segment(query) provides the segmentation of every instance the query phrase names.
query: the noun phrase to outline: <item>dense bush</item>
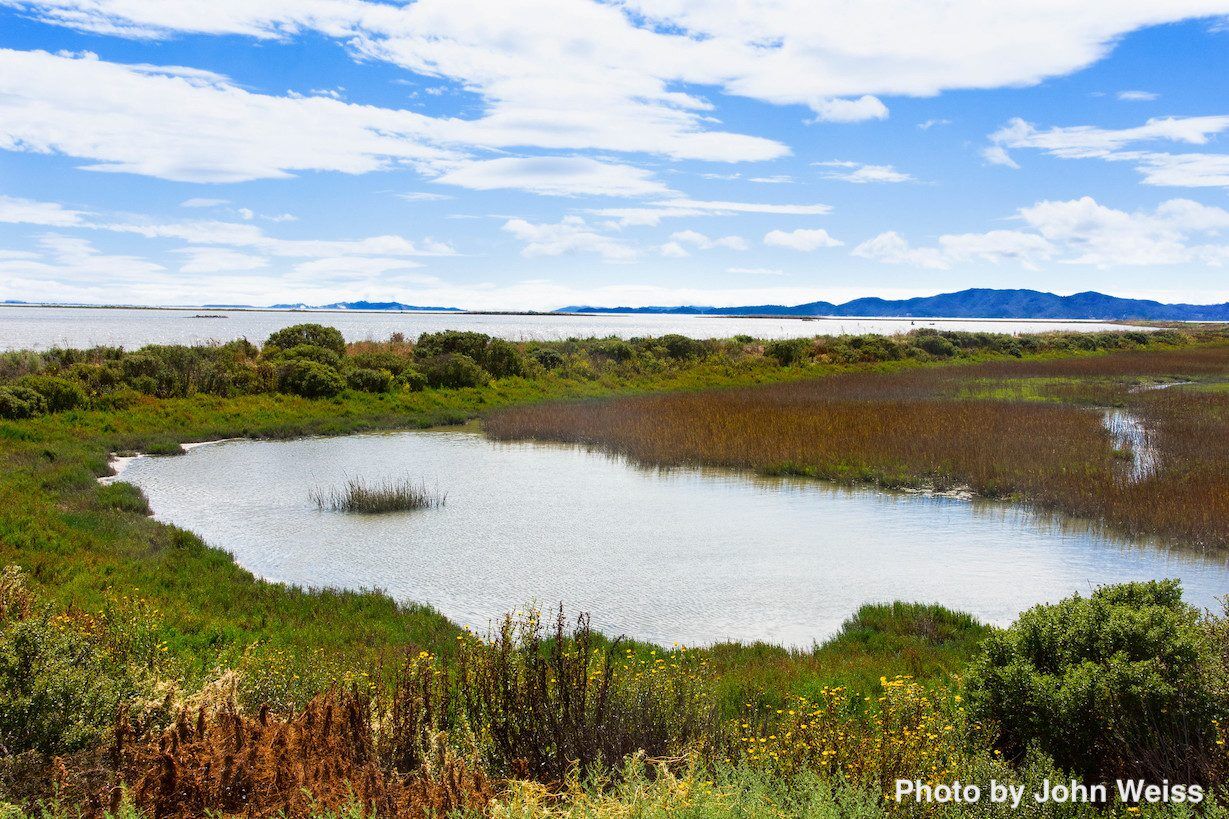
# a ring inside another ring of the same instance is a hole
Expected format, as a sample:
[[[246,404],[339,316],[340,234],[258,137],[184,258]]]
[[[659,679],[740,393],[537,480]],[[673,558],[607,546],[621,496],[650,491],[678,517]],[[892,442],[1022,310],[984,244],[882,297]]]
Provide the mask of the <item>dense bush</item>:
[[[346,383],[351,389],[373,393],[389,392],[393,382],[393,376],[388,370],[381,370],[360,368],[348,371],[345,377]]]
[[[277,361],[304,360],[317,362],[333,369],[338,369],[341,365],[342,358],[339,354],[330,349],[318,345],[302,344],[287,349],[275,348],[271,351],[271,359]]]
[[[264,346],[287,350],[302,345],[321,347],[330,350],[339,356],[344,354],[346,346],[344,338],[340,331],[334,328],[318,324],[305,323],[290,326],[272,333],[266,341]]]
[[[33,750],[48,754],[62,754],[97,745],[116,718],[120,703],[135,696],[138,689],[126,667],[107,653],[104,645],[86,630],[36,608],[16,567],[8,567],[0,578],[0,745],[9,755]]]
[[[564,356],[559,352],[550,348],[535,350],[532,354],[533,359],[541,366],[545,369],[550,370],[557,369],[563,366],[565,361]]]
[[[915,346],[929,354],[938,357],[950,357],[958,352],[957,347],[948,339],[934,332],[926,333],[919,331],[913,341]]]
[[[1023,613],[1014,625],[986,641],[985,655],[976,663],[968,681],[972,714],[1000,726],[999,746],[1007,756],[1016,758],[1035,745],[1064,767],[1094,781],[1136,777],[1208,782],[1217,764],[1215,719],[1224,718],[1229,702],[1209,685],[1208,668],[1217,663],[1200,622],[1198,610],[1182,602],[1178,581],[1149,581],[1100,588],[1089,597],[1074,596],[1054,605],[1041,605]]]
[[[485,350],[484,356],[480,363],[494,378],[502,378],[525,375],[525,365],[520,353],[514,345],[501,339],[491,339]]]
[[[407,367],[396,377],[395,384],[400,388],[412,391],[420,391],[426,389],[429,385],[427,377],[421,371],[414,367]]]
[[[337,395],[345,389],[346,383],[336,371],[318,362],[306,360],[293,360],[282,368],[279,381],[282,391],[309,398],[330,397]]]
[[[604,339],[591,345],[589,349],[590,357],[596,360],[607,360],[619,363],[627,362],[635,356],[635,350],[628,342],[618,339]]]
[[[469,356],[458,353],[445,353],[419,362],[419,367],[429,386],[436,388],[460,388],[485,386],[490,380],[490,375]]]
[[[415,345],[415,356],[423,360],[447,354],[459,354],[468,356],[471,360],[481,363],[485,358],[487,348],[492,339],[489,335],[471,331],[443,331],[435,333],[424,333],[418,339]]]
[[[387,370],[395,376],[400,375],[411,363],[409,359],[404,356],[385,351],[367,351],[353,354],[347,360],[353,367],[375,370]]]
[[[807,339],[783,339],[772,341],[765,345],[764,354],[774,359],[782,366],[788,366],[799,362],[805,359],[812,345],[811,341]]]
[[[658,342],[669,357],[678,360],[683,360],[701,357],[705,351],[705,345],[703,341],[696,340],[679,334],[667,334],[659,337]]]
[[[42,396],[46,403],[48,412],[59,412],[78,408],[87,404],[88,400],[84,390],[77,382],[63,378],[41,375],[30,375],[20,379],[16,385],[32,390]]]
[[[29,418],[46,412],[47,406],[45,399],[38,393],[26,387],[18,386],[0,387],[0,418],[12,420]]]

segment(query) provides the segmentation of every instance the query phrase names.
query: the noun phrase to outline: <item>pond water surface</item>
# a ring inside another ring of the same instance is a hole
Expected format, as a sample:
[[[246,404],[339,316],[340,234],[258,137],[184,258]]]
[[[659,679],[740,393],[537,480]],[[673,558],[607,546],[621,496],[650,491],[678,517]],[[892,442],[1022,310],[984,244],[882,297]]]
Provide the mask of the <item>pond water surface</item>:
[[[1033,604],[1131,579],[1180,577],[1189,601],[1205,607],[1229,590],[1229,560],[1116,541],[1077,523],[1048,521],[1007,505],[859,489],[845,489],[815,481],[767,480],[718,471],[645,469],[596,452],[556,445],[498,443],[469,432],[430,431],[271,442],[239,441],[202,445],[179,457],[143,457],[124,463],[120,478],[143,488],[158,519],[190,529],[261,577],[309,586],[383,589],[399,600],[429,603],[456,622],[483,630],[502,613],[530,603],[589,611],[602,631],[669,644],[761,640],[802,647],[829,637],[862,603],[894,600],[938,602],[1002,625]],[[350,476],[373,480],[408,477],[447,493],[447,504],[438,509],[374,516],[318,511],[310,500],[311,489],[339,484]]]

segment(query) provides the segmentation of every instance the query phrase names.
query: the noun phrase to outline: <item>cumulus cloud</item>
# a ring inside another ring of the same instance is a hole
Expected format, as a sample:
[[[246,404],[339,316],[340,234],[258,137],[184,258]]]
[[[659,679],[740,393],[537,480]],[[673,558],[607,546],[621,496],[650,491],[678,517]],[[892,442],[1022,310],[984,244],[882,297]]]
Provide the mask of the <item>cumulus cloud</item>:
[[[1061,263],[1105,268],[1119,266],[1160,266],[1194,263],[1217,266],[1229,261],[1229,246],[1221,236],[1229,230],[1229,211],[1184,199],[1170,199],[1151,211],[1128,212],[1104,206],[1090,197],[1061,201],[1043,201],[1019,210],[1015,217],[1028,229],[942,235],[935,246],[915,247],[896,231],[886,231],[854,248],[853,255],[885,263],[944,270],[958,263],[973,261],[999,262],[1014,261],[1034,269],[1042,261],[1056,260]]]
[[[623,242],[599,232],[577,216],[567,216],[557,223],[533,223],[521,218],[510,219],[502,227],[525,244],[520,254],[528,258],[567,255],[581,253],[595,253],[609,261],[629,261],[637,256],[635,249]]]
[[[83,212],[69,209],[58,203],[44,202],[0,195],[0,223],[29,224],[53,227],[70,227],[82,224],[85,216]]]
[[[912,181],[913,177],[909,174],[897,170],[890,165],[861,164],[856,162],[836,160],[812,163],[817,166],[833,169],[821,173],[824,178],[849,182],[858,184],[875,183],[896,183]]]
[[[1229,172],[1229,159],[1226,155],[1197,152],[1180,153],[1152,150],[1140,150],[1137,146],[1168,142],[1192,145],[1204,145],[1229,128],[1229,115],[1152,118],[1139,126],[1121,129],[1107,129],[1090,126],[1053,127],[1044,131],[1018,117],[989,136],[991,143],[982,153],[990,162],[1019,168],[1007,149],[1034,149],[1062,159],[1097,159],[1134,164],[1145,184],[1198,187],[1218,187],[1227,185],[1226,176]]]
[[[620,197],[653,197],[671,193],[668,187],[653,178],[650,172],[629,165],[600,161],[585,157],[512,157],[466,162],[436,178],[435,182],[478,190],[519,189],[541,194],[570,196],[589,195]]]
[[[763,241],[765,245],[807,252],[819,249],[842,246],[843,242],[831,237],[825,229],[797,229],[793,231],[772,230],[764,236]]]
[[[47,22],[97,34],[156,39],[186,33],[284,40],[311,35],[332,38],[362,60],[381,60],[479,96],[483,111],[477,119],[429,118],[402,111],[350,104],[327,96],[285,97],[251,94],[213,73],[187,68],[55,64],[7,59],[0,74],[13,80],[3,92],[21,98],[23,85],[47,103],[44,111],[17,104],[0,113],[10,132],[8,146],[58,151],[96,162],[96,167],[188,179],[269,178],[311,169],[362,172],[391,164],[429,162],[446,150],[528,146],[551,150],[595,149],[725,161],[767,159],[787,154],[786,147],[771,139],[719,130],[712,101],[684,89],[705,88],[775,104],[809,107],[822,122],[852,122],[886,117],[885,95],[930,96],[946,90],[1019,86],[1075,71],[1101,59],[1121,36],[1138,28],[1229,11],[1226,0],[1103,0],[1081,4],[1008,0],[990,5],[972,0],[949,2],[939,12],[925,3],[897,3],[886,15],[880,6],[801,0],[719,5],[694,0],[624,0],[618,3],[554,0],[531,4],[429,0],[400,4],[354,0],[178,0],[3,0]],[[235,133],[195,133],[192,125],[211,122],[248,122]],[[135,138],[128,149],[117,138],[121,129]],[[154,134],[135,126],[158,121]],[[103,126],[94,143],[74,134],[92,134]],[[288,147],[280,159],[268,144]]]
[[[705,234],[692,230],[686,230],[673,233],[670,238],[672,242],[689,245],[701,250],[710,250],[716,248],[722,248],[741,251],[748,249],[747,242],[741,237],[733,235],[728,236],[711,238]]]

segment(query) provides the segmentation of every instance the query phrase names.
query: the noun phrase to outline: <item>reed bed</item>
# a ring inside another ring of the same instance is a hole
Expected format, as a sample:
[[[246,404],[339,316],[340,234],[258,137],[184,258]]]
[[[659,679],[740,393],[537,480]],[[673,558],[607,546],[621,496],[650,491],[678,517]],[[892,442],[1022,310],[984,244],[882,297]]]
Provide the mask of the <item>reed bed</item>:
[[[1097,520],[1131,535],[1159,535],[1189,544],[1229,547],[1229,394],[1185,388],[1139,391],[1141,383],[1229,378],[1229,345],[1164,351],[1132,352],[1048,361],[996,362],[882,374],[862,373],[763,387],[519,407],[490,415],[486,431],[495,438],[555,440],[595,447],[647,464],[671,466],[709,465],[894,487],[967,488],[982,496],[1025,500],[1037,506]],[[1160,468],[1145,480],[1134,480],[1093,406],[1121,405],[1143,418],[1159,451]]]
[[[378,482],[370,482],[361,478],[350,478],[340,487],[311,490],[310,500],[322,511],[349,512],[368,514],[375,514],[435,508],[445,505],[446,494],[430,489],[422,482],[417,483],[408,478],[388,479]]]

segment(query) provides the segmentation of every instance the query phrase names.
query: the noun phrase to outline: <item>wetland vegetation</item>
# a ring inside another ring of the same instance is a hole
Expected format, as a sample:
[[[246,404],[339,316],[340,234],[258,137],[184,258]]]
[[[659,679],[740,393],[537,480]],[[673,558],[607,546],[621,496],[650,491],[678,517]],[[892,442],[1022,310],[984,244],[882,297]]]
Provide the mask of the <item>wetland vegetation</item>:
[[[112,452],[175,452],[186,442],[234,436],[281,437],[429,426],[481,417],[493,435],[575,441],[654,463],[703,463],[903,487],[956,487],[1101,520],[1110,526],[1210,548],[1229,546],[1228,405],[1229,338],[1221,328],[1025,336],[938,332],[780,341],[656,339],[508,343],[467,332],[349,345],[325,328],[305,326],[277,332],[265,343],[0,354],[0,564],[8,566],[0,583],[0,815],[202,815],[779,816],[991,815],[996,806],[898,805],[884,795],[894,778],[1037,783],[1044,778],[1169,777],[1206,786],[1202,815],[1224,817],[1229,711],[1229,632],[1225,617],[1186,605],[1173,582],[1131,583],[1034,609],[1003,631],[934,605],[865,606],[831,641],[804,652],[755,643],[671,648],[611,640],[577,619],[522,612],[486,636],[464,631],[427,607],[368,593],[295,588],[261,581],[187,531],[157,523],[135,486],[99,483]],[[1125,408],[1143,420],[1160,455],[1156,472],[1138,480],[1102,422],[1104,406]],[[1035,816],[1178,815],[1187,807],[1031,805]],[[1138,388],[1173,380],[1193,383],[1161,391]]]

